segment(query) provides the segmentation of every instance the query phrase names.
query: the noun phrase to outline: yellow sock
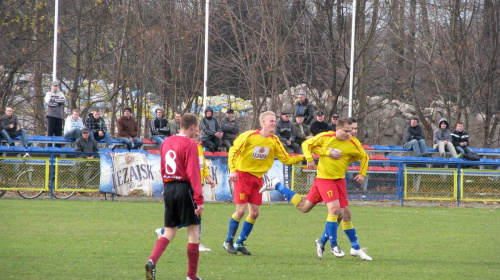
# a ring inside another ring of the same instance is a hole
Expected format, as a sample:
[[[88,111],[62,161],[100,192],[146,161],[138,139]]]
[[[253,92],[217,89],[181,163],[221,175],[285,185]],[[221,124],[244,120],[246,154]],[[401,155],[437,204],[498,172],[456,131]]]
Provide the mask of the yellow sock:
[[[302,199],[300,195],[296,194],[292,197],[292,198],[290,202],[296,207],[297,207],[297,206],[300,202]]]

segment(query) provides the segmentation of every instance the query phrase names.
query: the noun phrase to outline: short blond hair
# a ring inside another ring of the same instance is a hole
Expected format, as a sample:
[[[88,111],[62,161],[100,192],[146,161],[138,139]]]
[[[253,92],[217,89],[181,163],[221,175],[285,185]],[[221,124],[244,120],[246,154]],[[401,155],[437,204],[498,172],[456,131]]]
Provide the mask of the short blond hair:
[[[262,126],[263,126],[263,122],[265,118],[266,117],[271,115],[276,117],[276,114],[272,111],[266,111],[262,113],[261,114],[259,118],[260,124]]]

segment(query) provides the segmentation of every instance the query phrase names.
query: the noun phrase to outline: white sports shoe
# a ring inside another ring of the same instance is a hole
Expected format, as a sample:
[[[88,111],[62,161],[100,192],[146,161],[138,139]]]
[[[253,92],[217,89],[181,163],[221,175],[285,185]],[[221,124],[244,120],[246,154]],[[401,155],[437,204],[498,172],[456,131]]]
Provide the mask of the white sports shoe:
[[[319,239],[318,239],[316,240],[315,241],[316,251],[318,258],[322,259],[324,250],[324,245],[321,243]]]
[[[341,258],[345,256],[345,253],[341,250],[340,246],[336,246],[330,249],[331,253],[335,255],[336,257]]]
[[[212,250],[204,246],[200,243],[199,246],[199,251],[202,252],[207,252]]]
[[[367,255],[365,251],[362,249],[357,250],[352,248],[351,247],[351,252],[350,250],[351,255],[355,257],[359,257],[363,260],[371,261],[372,259],[371,257]]]
[[[259,193],[264,193],[262,192],[276,190],[276,184],[281,182],[280,181],[278,178],[275,177],[273,178],[263,185],[263,186],[259,191]]]
[[[155,230],[155,233],[157,234],[158,240],[163,234],[161,232],[162,228],[159,228]]]

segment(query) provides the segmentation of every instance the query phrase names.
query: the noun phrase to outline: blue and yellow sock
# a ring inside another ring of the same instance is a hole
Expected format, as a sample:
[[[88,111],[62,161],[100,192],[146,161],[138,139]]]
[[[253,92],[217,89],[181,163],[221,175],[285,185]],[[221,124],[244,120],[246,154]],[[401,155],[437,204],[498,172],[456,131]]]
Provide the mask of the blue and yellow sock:
[[[323,234],[320,239],[319,239],[322,244],[325,245],[329,238],[328,235],[328,233],[326,225],[325,224],[325,228]]]
[[[229,223],[229,228],[227,236],[226,242],[232,242],[236,233],[238,229],[239,225],[241,219],[239,219],[233,215],[230,220]]]
[[[350,241],[351,245],[352,248],[357,250],[361,249],[360,245],[359,245],[357,236],[356,231],[351,221],[349,222],[343,222],[342,220],[342,227],[345,233]]]
[[[276,184],[276,190],[277,190],[283,195],[287,198],[287,200],[291,202],[296,207],[301,200],[302,199],[300,195],[296,194],[296,193],[279,182],[279,183]]]
[[[332,248],[336,246],[337,246],[337,231],[338,225],[337,221],[338,215],[336,215],[328,214],[327,218],[326,227],[328,235],[331,245]]]
[[[243,225],[238,239],[235,243],[239,244],[243,243],[247,239],[251,232],[253,228],[255,221],[248,217],[247,217]]]

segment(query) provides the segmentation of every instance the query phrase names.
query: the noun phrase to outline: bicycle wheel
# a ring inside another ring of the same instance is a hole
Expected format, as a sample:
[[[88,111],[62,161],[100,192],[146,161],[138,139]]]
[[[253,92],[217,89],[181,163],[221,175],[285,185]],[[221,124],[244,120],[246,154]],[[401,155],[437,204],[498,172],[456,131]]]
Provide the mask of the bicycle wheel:
[[[26,199],[34,199],[40,196],[43,192],[44,191],[39,191],[29,190],[30,188],[34,188],[35,186],[35,181],[34,174],[33,170],[27,170],[19,174],[16,180],[16,185],[20,188],[26,188],[26,190],[19,190],[18,193],[20,196]]]
[[[73,196],[76,192],[77,191],[71,191],[71,189],[75,189],[78,188],[78,182],[76,178],[74,173],[69,171],[64,171],[58,174],[58,182],[57,191],[54,189],[52,193],[55,198],[60,199],[67,199]]]

